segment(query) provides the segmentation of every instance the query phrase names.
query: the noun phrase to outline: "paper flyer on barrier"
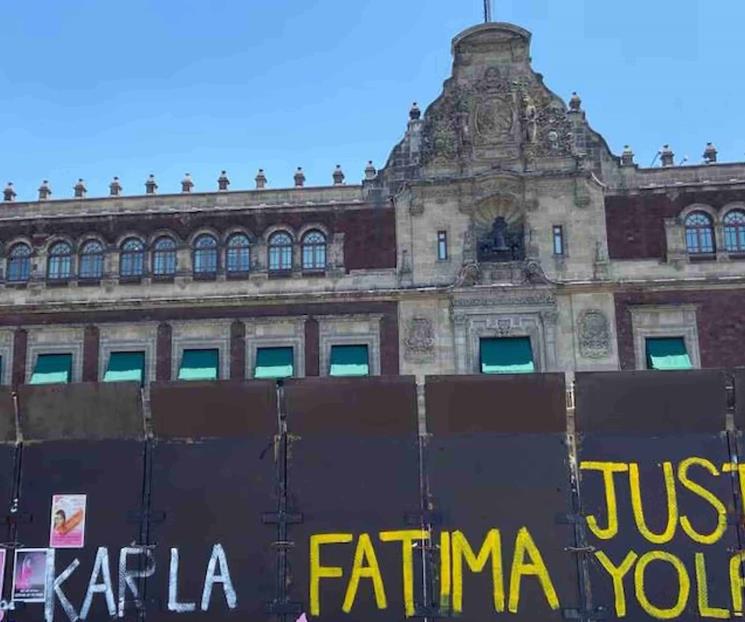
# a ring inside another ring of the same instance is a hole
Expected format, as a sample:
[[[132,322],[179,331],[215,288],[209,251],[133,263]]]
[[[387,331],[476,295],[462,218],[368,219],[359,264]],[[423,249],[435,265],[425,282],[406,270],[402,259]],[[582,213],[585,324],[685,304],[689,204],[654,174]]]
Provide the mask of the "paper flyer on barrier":
[[[48,549],[17,549],[15,555],[15,561],[13,575],[13,583],[12,600],[22,602],[44,602],[46,595],[46,585],[45,578]]]
[[[53,548],[84,548],[87,496],[83,494],[58,494],[52,496],[49,546]]]

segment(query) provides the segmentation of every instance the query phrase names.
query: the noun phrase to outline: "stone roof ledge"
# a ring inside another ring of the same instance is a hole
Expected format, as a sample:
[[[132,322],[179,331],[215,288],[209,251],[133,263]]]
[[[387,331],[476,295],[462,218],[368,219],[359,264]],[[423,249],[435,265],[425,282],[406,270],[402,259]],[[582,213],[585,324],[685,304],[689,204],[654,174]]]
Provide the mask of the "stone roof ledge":
[[[530,50],[531,32],[510,23],[495,22],[477,25],[467,29],[455,36],[452,41],[451,50],[454,60],[454,77],[458,78],[456,69],[497,63],[530,63]]]

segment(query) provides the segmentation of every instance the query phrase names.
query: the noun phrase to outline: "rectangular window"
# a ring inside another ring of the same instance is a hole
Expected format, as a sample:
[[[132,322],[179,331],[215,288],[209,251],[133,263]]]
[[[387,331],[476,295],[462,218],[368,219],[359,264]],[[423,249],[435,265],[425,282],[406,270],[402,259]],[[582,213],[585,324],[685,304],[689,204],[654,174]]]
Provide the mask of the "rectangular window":
[[[557,256],[565,256],[565,249],[563,231],[563,226],[559,225],[553,225],[553,254]]]
[[[437,256],[438,260],[443,261],[448,259],[447,232],[445,231],[437,231]]]
[[[683,337],[664,337],[660,338],[646,338],[645,343],[647,368],[659,370],[692,369],[692,364]]]
[[[480,367],[481,373],[488,374],[530,373],[535,371],[532,347],[529,337],[510,337],[506,338],[481,338],[480,343]]]
[[[109,358],[108,365],[103,380],[105,382],[112,382],[133,381],[143,384],[145,377],[145,352],[111,352]]]
[[[267,348],[257,348],[254,378],[281,378],[292,377],[294,373],[294,356],[292,347],[265,347]]]
[[[330,353],[330,363],[329,376],[369,376],[369,366],[368,345],[332,345]]]
[[[215,380],[219,378],[219,349],[186,349],[183,352],[178,375],[178,380]]]
[[[61,354],[39,354],[37,358],[29,384],[70,383],[72,374],[72,354],[66,353]]]

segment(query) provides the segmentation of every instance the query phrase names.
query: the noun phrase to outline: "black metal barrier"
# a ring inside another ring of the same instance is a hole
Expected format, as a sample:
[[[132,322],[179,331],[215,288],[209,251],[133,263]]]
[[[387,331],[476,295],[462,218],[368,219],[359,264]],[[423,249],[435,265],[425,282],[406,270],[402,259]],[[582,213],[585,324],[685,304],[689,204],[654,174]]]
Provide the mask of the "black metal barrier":
[[[583,373],[577,375],[574,420],[568,423],[563,374],[427,377],[424,394],[427,434],[419,435],[416,385],[412,377],[394,377],[164,383],[151,385],[147,410],[140,388],[133,383],[30,386],[0,392],[0,498],[5,508],[3,619],[8,620],[296,620],[299,616],[326,621],[453,618],[467,622],[503,617],[517,620],[728,619],[742,616],[745,581],[743,530],[745,397],[745,371]]]

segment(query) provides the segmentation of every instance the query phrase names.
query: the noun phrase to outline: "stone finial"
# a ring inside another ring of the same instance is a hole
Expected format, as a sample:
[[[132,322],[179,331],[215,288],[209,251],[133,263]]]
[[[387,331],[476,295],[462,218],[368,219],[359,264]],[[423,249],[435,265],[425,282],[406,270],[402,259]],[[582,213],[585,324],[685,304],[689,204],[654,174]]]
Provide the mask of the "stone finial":
[[[414,121],[415,120],[419,120],[421,117],[421,111],[416,102],[413,102],[413,103],[410,109],[409,114],[410,120]]]
[[[119,196],[123,189],[118,177],[115,175],[112,181],[109,186],[110,192],[110,196]]]
[[[256,189],[265,189],[267,182],[267,178],[265,174],[263,169],[260,168],[255,178]]]
[[[717,162],[717,156],[718,152],[715,146],[711,142],[707,142],[703,155],[704,162],[707,164],[712,164]]]
[[[581,112],[581,99],[576,92],[573,92],[569,102],[569,108],[570,112]]]
[[[79,178],[78,182],[74,185],[74,194],[75,198],[85,198],[86,193],[87,189],[84,182],[82,178]]]
[[[47,200],[52,193],[52,191],[48,183],[48,180],[44,180],[38,189],[38,197],[40,201]]]
[[[220,175],[217,181],[218,183],[218,191],[227,191],[230,184],[230,181],[225,170],[223,170]]]
[[[158,185],[155,179],[154,174],[150,174],[147,179],[145,183],[146,194],[155,194],[158,188]]]
[[[6,186],[3,191],[3,200],[6,202],[10,202],[15,200],[16,194],[12,182],[8,182]]]
[[[335,169],[332,174],[333,182],[334,185],[343,185],[344,183],[345,176],[339,164],[337,164]]]
[[[295,187],[303,187],[305,182],[306,178],[302,169],[302,167],[298,167],[294,175],[294,181]]]
[[[621,157],[621,166],[634,166],[634,154],[629,145],[625,145]]]
[[[365,179],[370,180],[374,179],[377,175],[377,170],[373,164],[372,160],[370,160],[364,170]]]
[[[186,173],[184,177],[181,182],[182,189],[182,193],[187,193],[191,192],[192,188],[194,187],[194,183],[189,173]]]
[[[665,146],[664,144],[660,153],[661,162],[663,167],[669,167],[674,165],[674,153],[670,147],[667,143]]]

